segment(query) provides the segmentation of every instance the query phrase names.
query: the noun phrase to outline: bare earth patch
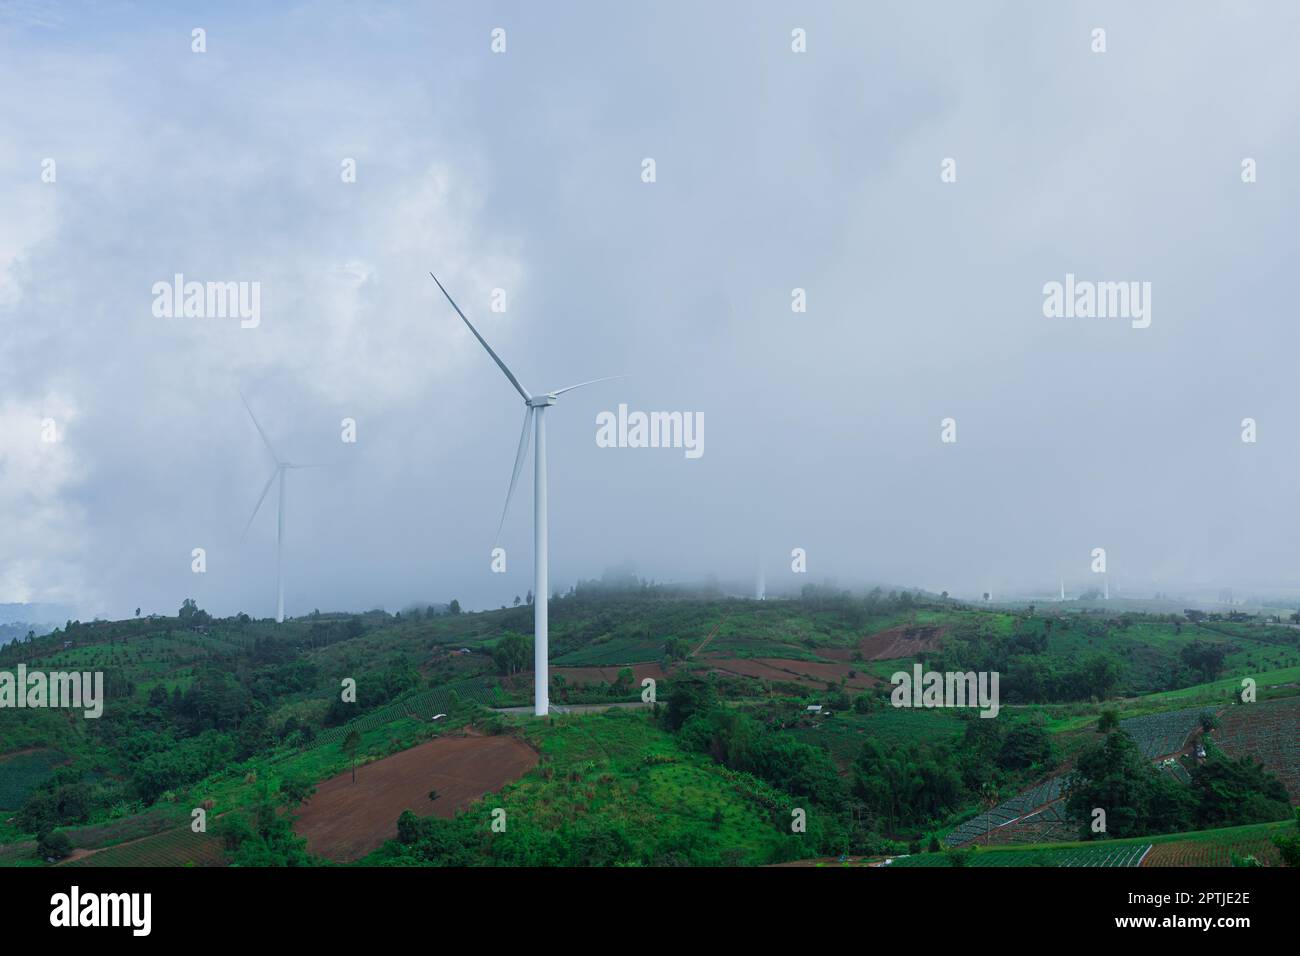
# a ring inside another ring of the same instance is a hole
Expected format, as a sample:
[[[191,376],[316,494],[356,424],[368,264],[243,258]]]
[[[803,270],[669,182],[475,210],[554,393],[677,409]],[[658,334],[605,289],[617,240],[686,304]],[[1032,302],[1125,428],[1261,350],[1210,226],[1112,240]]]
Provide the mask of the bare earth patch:
[[[804,661],[795,659],[769,658],[719,658],[707,660],[708,665],[718,672],[776,682],[794,683],[823,690],[828,683],[836,684],[843,680],[848,688],[862,690],[880,683],[878,679],[855,668],[853,664]]]
[[[551,677],[562,676],[568,685],[612,683],[617,681],[618,673],[626,667],[632,671],[634,676],[633,684],[639,687],[641,679],[648,677],[657,680],[665,678],[668,674],[659,663],[642,663],[630,665],[595,666],[568,666],[552,667],[550,671]],[[531,687],[532,677],[531,671],[527,676]]]
[[[456,810],[522,776],[538,762],[538,754],[522,741],[510,736],[469,736],[439,738],[357,768],[355,784],[349,770],[320,784],[315,794],[300,808],[294,831],[306,839],[310,853],[340,862],[357,860],[396,836],[396,819],[407,809],[419,816],[452,817]],[[436,790],[440,796],[435,802],[428,799],[429,790]]]
[[[910,626],[893,628],[865,637],[859,642],[857,650],[864,662],[916,657],[922,651],[939,650],[944,629],[937,626]],[[840,648],[818,651],[823,656],[840,660],[851,660],[854,650]]]

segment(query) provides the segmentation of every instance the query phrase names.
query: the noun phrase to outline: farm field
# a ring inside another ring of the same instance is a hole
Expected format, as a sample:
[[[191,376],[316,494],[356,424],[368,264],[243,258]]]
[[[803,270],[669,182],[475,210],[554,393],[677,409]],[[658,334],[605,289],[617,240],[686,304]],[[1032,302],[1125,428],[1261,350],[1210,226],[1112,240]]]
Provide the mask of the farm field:
[[[1232,706],[1222,714],[1219,727],[1212,732],[1212,739],[1230,756],[1253,755],[1279,778],[1286,787],[1293,803],[1300,801],[1300,696]]]
[[[357,768],[355,784],[350,770],[321,783],[312,797],[300,808],[294,830],[307,840],[308,852],[337,861],[353,861],[365,855],[396,835],[396,819],[407,809],[420,816],[452,817],[456,811],[523,775],[537,763],[538,753],[517,738],[508,736],[442,737]],[[439,798],[432,802],[427,795],[435,789]]]
[[[1188,737],[1200,724],[1200,717],[1206,708],[1190,708],[1121,720],[1120,727],[1132,737],[1145,757],[1152,759],[1177,753],[1186,745]]]
[[[1016,845],[1074,841],[1078,836],[1075,827],[1065,814],[1065,800],[1058,800],[1012,823],[992,829],[989,834],[989,840],[992,845]],[[974,843],[983,846],[983,838],[977,837]]]
[[[187,825],[157,834],[76,856],[59,865],[71,867],[164,867],[187,866],[224,866],[226,861],[221,838],[213,833],[194,833]]]
[[[851,690],[866,690],[880,683],[877,678],[849,663],[833,663],[777,658],[757,658],[749,659],[709,656],[701,662],[721,673],[778,683],[790,683],[819,690],[842,683]]]
[[[1136,867],[1142,865],[1143,858],[1151,848],[1151,843],[1117,843],[1092,846],[1051,848],[979,849],[969,854],[964,865],[970,867]],[[895,858],[889,867],[944,867],[953,865],[947,853],[931,853]]]
[[[876,661],[899,659],[912,659],[922,652],[936,650],[941,646],[942,628],[938,626],[903,626],[888,629],[862,638],[855,648],[839,648],[822,651],[823,656],[838,660],[853,660]]]
[[[344,725],[321,732],[315,739],[316,744],[339,743],[354,729],[364,733],[402,718],[411,717],[430,720],[438,714],[450,711],[456,698],[488,706],[500,704],[500,694],[495,681],[471,678],[410,696],[365,715]]]
[[[556,677],[562,678],[565,683],[572,686],[587,684],[598,685],[602,683],[612,684],[617,681],[622,665],[612,665],[600,667],[554,667],[549,670],[553,684]],[[661,681],[677,669],[675,667],[665,671],[661,663],[643,663],[628,666],[632,670],[634,687],[639,691],[641,679],[648,678]],[[524,676],[531,688],[532,674],[527,672]]]
[[[1228,867],[1233,865],[1234,859],[1240,860],[1251,856],[1265,866],[1276,866],[1280,861],[1280,856],[1276,847],[1269,839],[1242,840],[1231,844],[1220,844],[1192,841],[1175,841],[1155,845],[1141,865],[1145,867]]]
[[[987,837],[991,840],[993,832],[1025,817],[1048,804],[1058,800],[1064,795],[1064,777],[1059,775],[1042,782],[960,825],[947,836],[947,843],[956,846],[982,841]],[[1053,818],[1043,817],[1039,822],[1062,822]]]
[[[1202,866],[1225,867],[1233,865],[1234,856],[1239,860],[1251,854],[1265,866],[1277,865],[1279,858],[1271,839],[1273,835],[1292,832],[1295,822],[1278,822],[1121,840],[1031,845],[976,847],[966,859],[965,866],[1123,866],[1170,867]],[[894,859],[890,866],[950,866],[948,855],[942,852],[919,854]]]

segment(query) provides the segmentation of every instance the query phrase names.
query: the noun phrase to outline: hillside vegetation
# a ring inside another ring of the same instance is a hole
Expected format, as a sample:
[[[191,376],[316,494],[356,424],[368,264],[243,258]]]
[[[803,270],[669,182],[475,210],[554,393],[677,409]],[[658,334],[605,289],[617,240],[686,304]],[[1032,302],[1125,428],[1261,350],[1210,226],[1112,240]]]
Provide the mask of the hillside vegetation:
[[[911,592],[856,595],[808,586],[799,600],[749,601],[638,584],[585,584],[551,603],[552,701],[560,708],[597,709],[540,720],[500,711],[531,701],[531,608],[526,604],[485,613],[456,613],[458,605],[405,613],[314,614],[280,624],[243,615],[215,620],[189,601],[176,617],[78,623],[0,648],[0,669],[103,671],[107,698],[101,719],[55,709],[0,710],[0,864],[34,864],[74,856],[73,862],[317,864],[293,828],[294,815],[319,783],[441,735],[514,734],[538,752],[538,765],[481,802],[411,807],[390,841],[365,860],[385,864],[759,864],[837,855],[880,858],[981,845],[1036,845],[1046,839],[1108,842],[1285,820],[1296,797],[1295,697],[1300,676],[1300,633],[1290,622],[1237,615],[1110,613],[1063,604],[1010,610],[975,607]],[[895,707],[890,677],[919,663],[926,670],[999,673],[1001,711],[991,720],[971,709]],[[208,833],[189,829],[194,808],[206,810]],[[1096,807],[1107,808],[1105,831],[1091,828]],[[1284,857],[1260,851],[1255,859],[1276,864]],[[1254,682],[1252,702],[1241,699],[1246,679]],[[395,821],[357,821],[391,831]]]

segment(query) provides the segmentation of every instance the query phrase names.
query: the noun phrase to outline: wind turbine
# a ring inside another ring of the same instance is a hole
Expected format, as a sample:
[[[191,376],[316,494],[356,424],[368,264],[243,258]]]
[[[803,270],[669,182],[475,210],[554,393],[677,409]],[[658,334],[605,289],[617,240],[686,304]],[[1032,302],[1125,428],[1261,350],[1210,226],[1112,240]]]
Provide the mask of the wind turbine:
[[[432,272],[431,276],[453,308],[523,399],[526,407],[520,440],[505,504],[497,532],[499,538],[529,445],[531,426],[535,432],[534,475],[534,532],[535,574],[534,597],[535,680],[534,711],[538,717],[548,714],[548,612],[547,474],[545,414],[547,408],[554,405],[559,395],[578,388],[619,377],[613,376],[592,380],[534,396],[527,391],[499,356],[494,352]]]
[[[276,623],[284,623],[284,595],[282,566],[285,511],[285,478],[287,471],[308,468],[321,467],[316,464],[296,464],[280,459],[241,391],[241,400],[275,463],[275,467],[260,495],[241,536],[241,542],[246,535],[273,483],[278,479],[277,536],[276,560],[277,600]]]

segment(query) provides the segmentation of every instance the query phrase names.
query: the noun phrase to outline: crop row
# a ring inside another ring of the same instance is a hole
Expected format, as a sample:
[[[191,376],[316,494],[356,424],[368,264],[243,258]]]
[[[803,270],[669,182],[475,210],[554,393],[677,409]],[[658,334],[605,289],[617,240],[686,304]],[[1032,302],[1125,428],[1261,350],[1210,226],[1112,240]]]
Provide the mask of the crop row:
[[[220,866],[226,864],[221,837],[208,833],[194,833],[186,826],[101,850],[63,865],[74,867],[155,867],[180,866]]]
[[[1201,715],[1207,708],[1189,708],[1122,720],[1120,726],[1135,742],[1145,757],[1152,759],[1174,753],[1182,749],[1191,733],[1198,726]]]
[[[1151,844],[1117,844],[1100,843],[1095,846],[1014,850],[976,850],[966,855],[964,865],[978,867],[1134,867],[1140,865],[1143,857],[1151,848]],[[953,865],[953,858],[948,853],[926,853],[897,858],[889,865],[907,867],[941,867]]]
[[[353,730],[363,733],[407,716],[414,716],[427,719],[450,710],[454,694],[457,698],[489,706],[496,705],[500,692],[495,684],[489,684],[480,678],[472,678],[462,681],[450,683],[393,703],[340,726],[322,732],[315,739],[316,744],[330,744],[340,742]]]
[[[962,824],[949,834],[947,841],[950,845],[957,846],[982,838],[991,830],[1031,813],[1035,809],[1058,799],[1064,792],[1064,779],[1061,775],[1050,778],[998,805],[986,813],[978,815]]]

